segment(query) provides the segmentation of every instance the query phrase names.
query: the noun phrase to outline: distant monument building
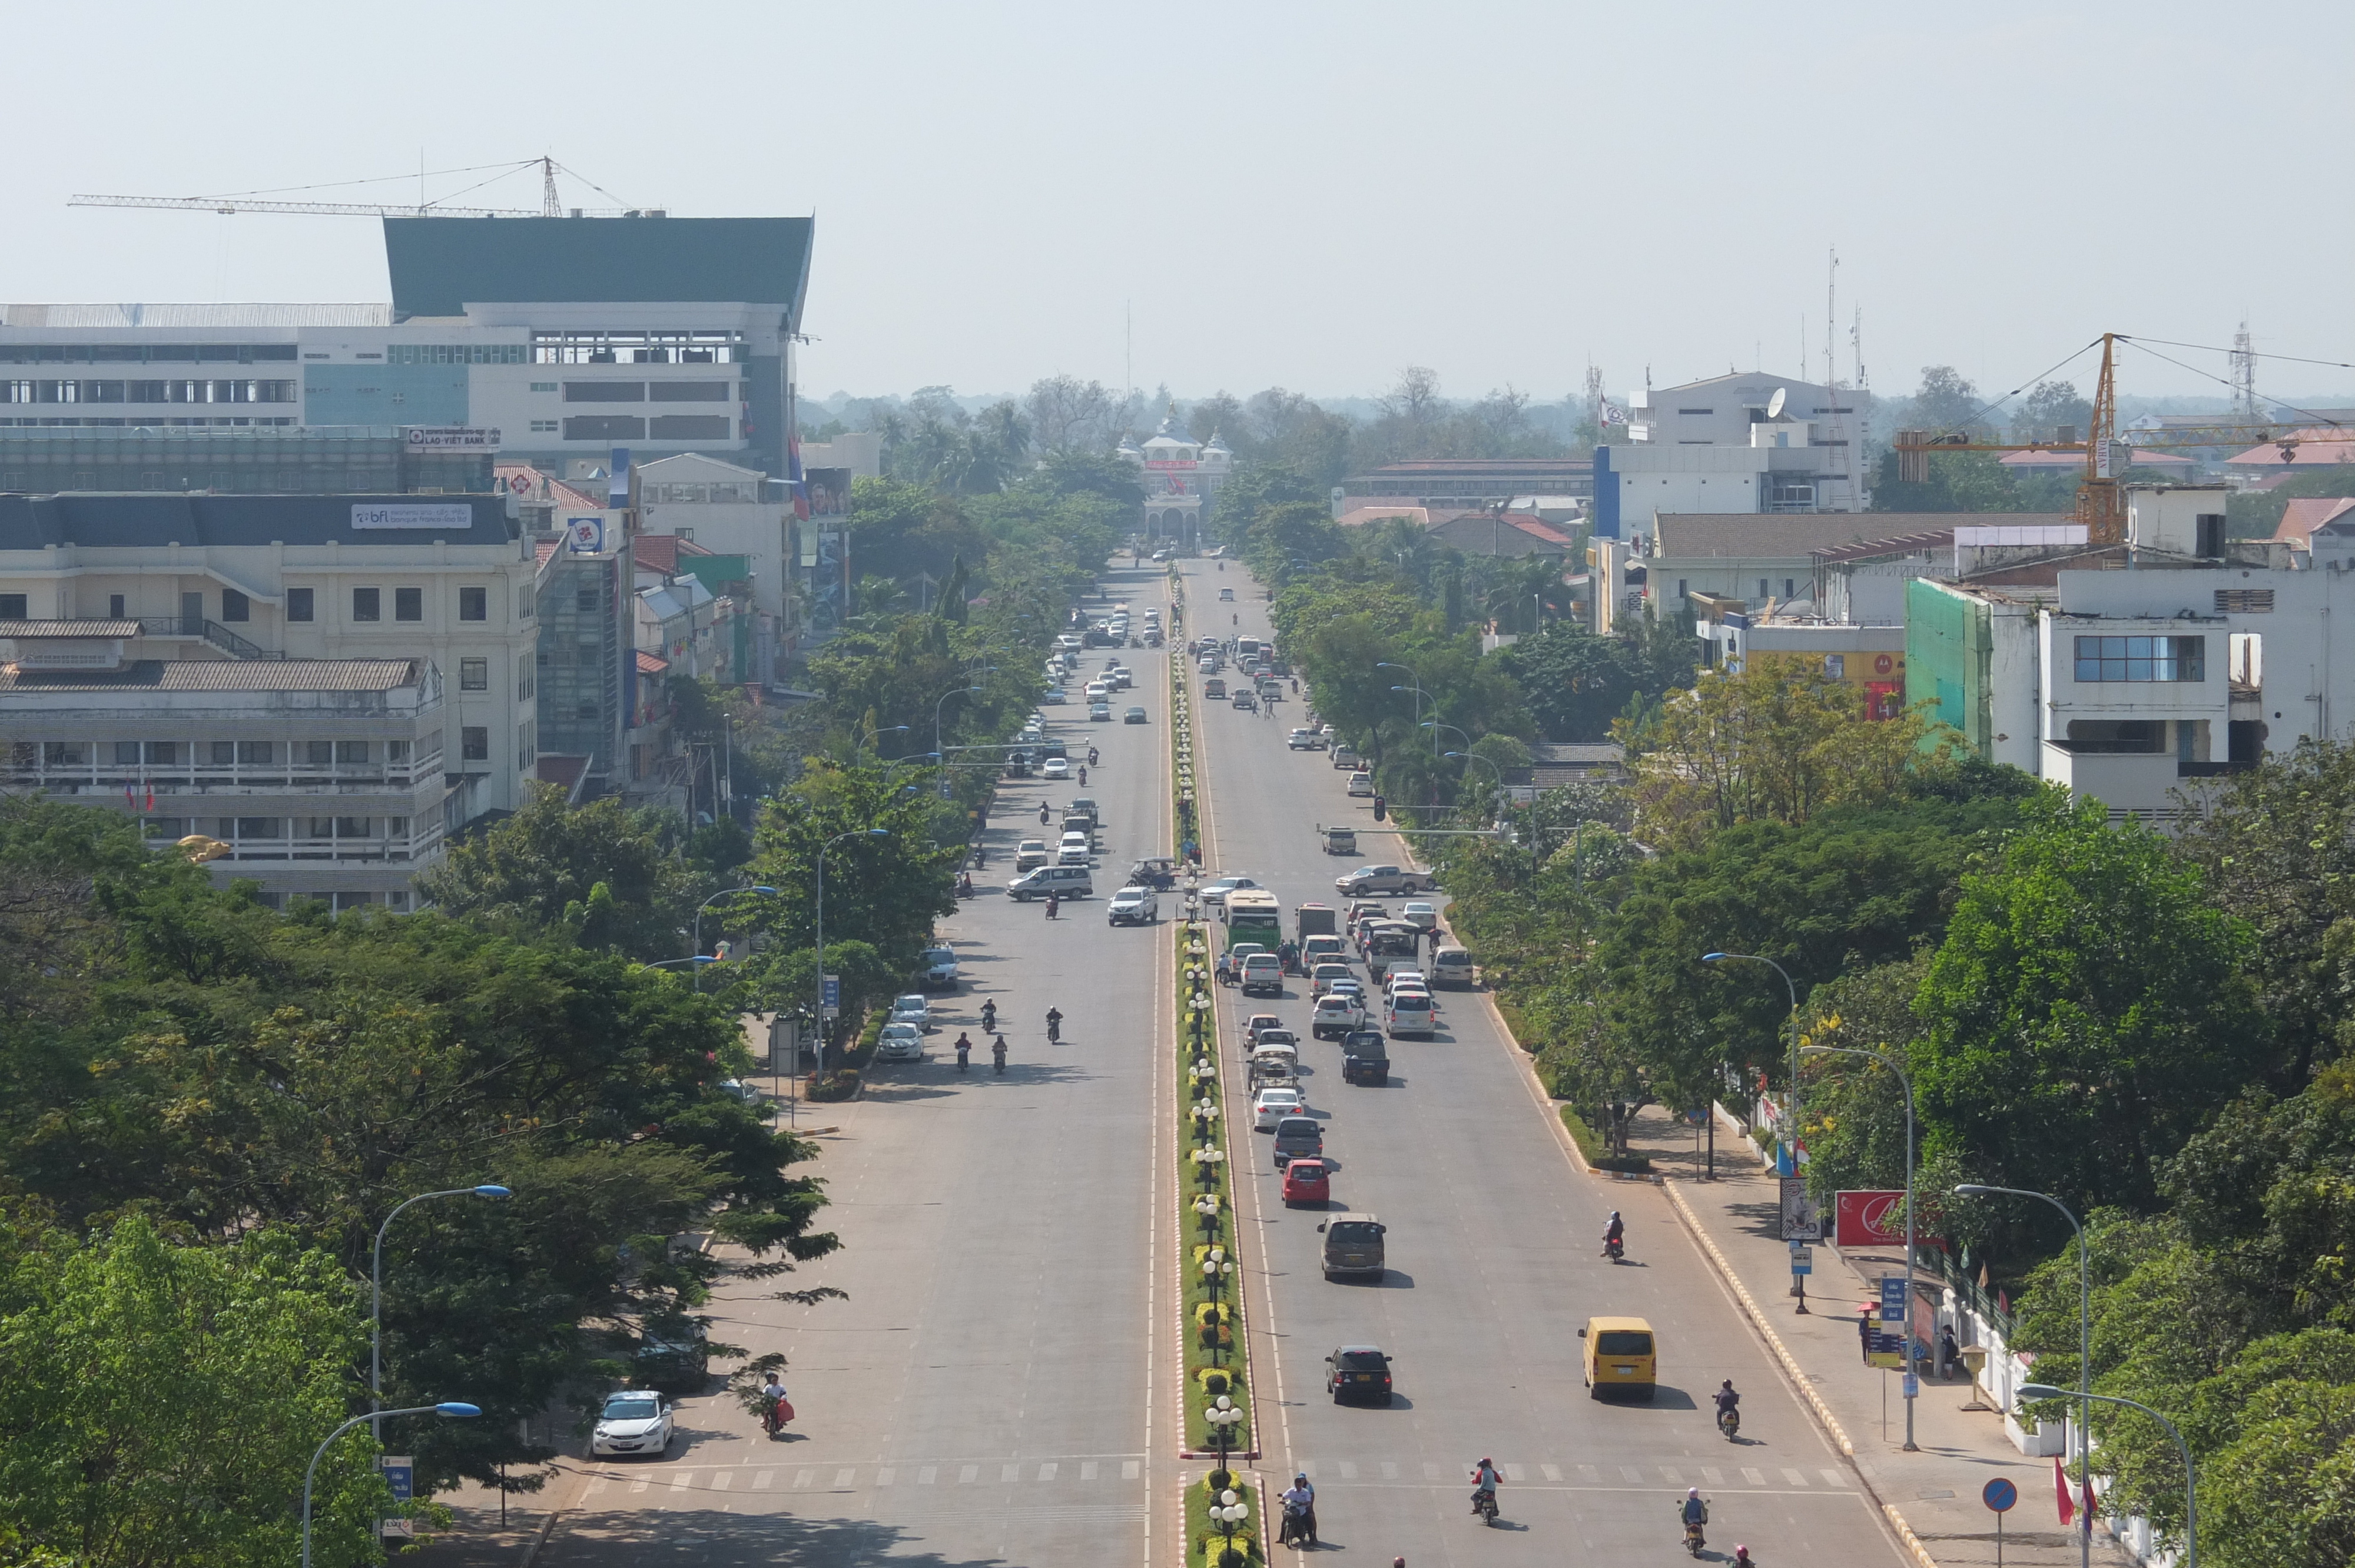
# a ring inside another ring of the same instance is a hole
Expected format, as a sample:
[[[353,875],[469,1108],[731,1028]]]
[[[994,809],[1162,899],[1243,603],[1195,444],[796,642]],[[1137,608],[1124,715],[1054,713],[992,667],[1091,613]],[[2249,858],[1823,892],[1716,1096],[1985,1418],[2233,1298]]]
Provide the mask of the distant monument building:
[[[1232,471],[1232,455],[1214,431],[1207,446],[1194,441],[1179,424],[1174,402],[1154,435],[1140,447],[1124,437],[1117,454],[1139,465],[1146,498],[1141,509],[1143,532],[1149,540],[1190,550],[1199,546],[1202,512]]]

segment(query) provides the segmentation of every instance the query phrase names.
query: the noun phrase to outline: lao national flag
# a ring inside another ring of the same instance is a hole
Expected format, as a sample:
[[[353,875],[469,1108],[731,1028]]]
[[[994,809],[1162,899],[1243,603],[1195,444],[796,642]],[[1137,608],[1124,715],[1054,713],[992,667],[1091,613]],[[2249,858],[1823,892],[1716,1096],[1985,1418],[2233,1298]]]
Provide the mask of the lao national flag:
[[[137,810],[138,804],[133,783],[126,779],[124,789],[127,809]]]
[[[145,786],[144,810],[152,813],[155,808],[155,798],[151,781]]]
[[[811,516],[805,470],[803,466],[798,438],[796,433],[788,440],[788,477],[797,519],[806,522]]]

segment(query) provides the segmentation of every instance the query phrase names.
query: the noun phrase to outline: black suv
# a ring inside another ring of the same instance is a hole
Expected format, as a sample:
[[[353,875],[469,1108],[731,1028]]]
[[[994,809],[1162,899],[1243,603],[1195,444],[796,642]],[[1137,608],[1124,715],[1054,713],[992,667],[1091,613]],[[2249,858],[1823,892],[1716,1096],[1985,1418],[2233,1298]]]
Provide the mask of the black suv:
[[[1367,1029],[1349,1032],[1342,1037],[1343,1077],[1346,1084],[1385,1085],[1390,1065],[1384,1035],[1380,1030]]]
[[[1343,1346],[1327,1357],[1327,1389],[1336,1404],[1356,1400],[1388,1405],[1393,1402],[1392,1378],[1390,1370],[1391,1358],[1373,1346]]]

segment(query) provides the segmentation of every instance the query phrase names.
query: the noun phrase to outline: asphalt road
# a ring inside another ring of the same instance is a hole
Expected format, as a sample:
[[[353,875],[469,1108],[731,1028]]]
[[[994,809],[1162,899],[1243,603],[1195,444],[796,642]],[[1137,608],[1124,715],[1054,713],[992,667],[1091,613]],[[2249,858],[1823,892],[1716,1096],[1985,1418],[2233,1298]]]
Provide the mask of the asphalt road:
[[[774,1287],[738,1282],[723,1290],[714,1337],[792,1357],[786,1383],[799,1417],[785,1440],[767,1441],[743,1411],[710,1393],[684,1401],[679,1441],[663,1461],[603,1460],[541,1561],[553,1568],[739,1563],[1129,1564],[1175,1561],[1174,1506],[1163,1489],[1177,1472],[1165,1390],[1171,1384],[1167,1266],[1154,1261],[1170,1222],[1153,1195],[1173,1180],[1156,1127],[1167,1054],[1154,1045],[1167,984],[1167,927],[1109,929],[1103,903],[1137,856],[1167,853],[1167,678],[1162,652],[1124,650],[1135,683],[1113,705],[1146,706],[1149,725],[1090,724],[1079,705],[1046,710],[1076,751],[1102,748],[1088,786],[1026,780],[1003,786],[975,897],[944,926],[967,982],[934,1005],[941,1025],[922,1063],[879,1064],[857,1103],[801,1107],[801,1125],[838,1128],[819,1139],[832,1204],[820,1220],[843,1236],[840,1253],[782,1283],[840,1287],[850,1298],[804,1308],[768,1298]],[[1065,905],[1058,921],[1002,896],[1018,839],[1040,835],[1036,807],[1085,793],[1100,801],[1104,826],[1094,898]],[[1005,1076],[992,1074],[977,1008],[995,997],[1012,1050]],[[1108,578],[1138,611],[1167,598],[1158,570],[1113,572]],[[962,1077],[949,1044],[963,1027],[980,1047]],[[1061,1044],[1045,1041],[1043,1013],[1052,1005],[1066,1014]],[[1102,651],[1082,661],[1090,678],[1105,662]]]
[[[1387,1226],[1388,1275],[1380,1285],[1323,1281],[1317,1263],[1317,1213],[1284,1208],[1265,1134],[1236,1151],[1259,1175],[1240,1195],[1245,1233],[1258,1234],[1250,1315],[1266,1473],[1279,1484],[1305,1468],[1317,1487],[1323,1546],[1376,1564],[1402,1553],[1412,1565],[1667,1562],[1682,1552],[1676,1510],[1689,1485],[1712,1499],[1711,1555],[1745,1542],[1764,1563],[1881,1564],[1905,1561],[1839,1455],[1820,1435],[1657,1192],[1577,1174],[1519,1057],[1482,994],[1443,991],[1437,1037],[1393,1042],[1388,1087],[1345,1086],[1337,1044],[1308,1039],[1305,984],[1294,980],[1278,1004],[1220,991],[1228,1043],[1248,1012],[1275,1011],[1300,1035],[1309,1103],[1327,1119],[1326,1150],[1338,1162],[1334,1207],[1375,1212]],[[1333,879],[1355,864],[1402,861],[1401,840],[1374,831],[1369,801],[1351,801],[1325,752],[1288,752],[1284,739],[1306,705],[1294,698],[1269,718],[1199,703],[1198,749],[1209,780],[1208,871],[1251,875],[1276,892],[1286,911],[1308,898],[1340,906]],[[1579,1329],[1592,1313],[1646,1317],[1660,1338],[1662,1386],[1652,1404],[1592,1403],[1582,1383]],[[1239,566],[1192,561],[1186,567],[1200,630],[1267,636],[1264,602]],[[1391,1355],[1398,1395],[1391,1408],[1336,1407],[1323,1391],[1323,1357],[1343,1343],[1374,1343]],[[1486,1455],[1506,1476],[1498,1529],[1469,1516],[1467,1472]],[[1717,1434],[1708,1401],[1725,1376],[1743,1392],[1744,1431],[1733,1445]],[[1356,825],[1360,853],[1353,862],[1326,857],[1314,830],[1319,822]],[[1598,1258],[1599,1236],[1614,1204],[1630,1226],[1625,1264]],[[1250,1125],[1243,1075],[1227,1074],[1230,1113]]]

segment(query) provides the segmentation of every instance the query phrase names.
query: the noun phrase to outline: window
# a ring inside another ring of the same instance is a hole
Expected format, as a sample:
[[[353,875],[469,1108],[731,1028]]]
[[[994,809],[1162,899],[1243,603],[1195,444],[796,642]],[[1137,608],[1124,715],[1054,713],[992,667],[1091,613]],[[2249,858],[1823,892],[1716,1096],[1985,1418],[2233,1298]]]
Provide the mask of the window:
[[[0,593],[0,620],[22,620],[27,618],[28,596],[23,593]]]
[[[390,739],[386,742],[386,761],[389,764],[405,764],[410,758],[410,743],[404,739]]]
[[[313,740],[304,743],[306,763],[313,767],[331,767],[334,759],[334,742],[325,740]]]
[[[1678,412],[1680,416],[1713,416],[1713,408],[1679,408]]]
[[[314,589],[307,588],[292,588],[286,591],[286,620],[290,622],[311,622],[314,619]]]
[[[175,840],[186,836],[189,830],[187,819],[151,817],[143,820],[143,828],[146,838]]]
[[[2204,682],[2204,636],[2082,636],[2075,637],[2075,679],[2081,683],[2105,683]]]
[[[483,761],[488,759],[488,726],[462,726],[462,760]]]
[[[380,589],[373,588],[355,588],[352,591],[352,619],[357,622],[375,622],[380,620]]]
[[[229,766],[235,762],[236,745],[233,741],[217,740],[210,743],[210,759],[214,766]]]
[[[646,422],[644,418],[631,416],[594,416],[568,418],[562,421],[562,438],[567,440],[626,440],[645,438]]]
[[[1770,596],[1770,584],[1769,579],[1761,578],[1757,580],[1757,597],[1763,599]]]
[[[593,588],[586,588],[577,590],[576,600],[576,610],[584,613],[594,613],[599,608],[599,591]]]
[[[339,838],[369,838],[373,819],[366,817],[338,817],[335,819],[336,836]]]
[[[1795,579],[1786,577],[1785,580],[1784,592],[1784,598],[1787,599],[1795,598]]]
[[[566,402],[646,402],[646,384],[643,381],[597,380],[582,382],[566,382],[563,386],[563,397]]]
[[[264,741],[241,741],[237,743],[237,761],[243,765],[269,766],[274,762],[275,742]]]
[[[121,620],[125,616],[125,597],[121,594],[111,594],[109,598],[109,608],[108,612],[110,619]]]
[[[463,621],[487,621],[487,588],[483,587],[461,587],[459,590],[459,619]]]
[[[144,743],[145,762],[152,765],[176,766],[180,763],[180,744],[176,742],[158,741]]]
[[[460,660],[460,690],[464,691],[486,691],[488,687],[487,672],[488,660],[484,657],[464,657]]]
[[[560,422],[553,419],[535,419],[528,422],[530,432],[536,434],[558,434],[560,429]]]
[[[733,400],[733,383],[727,381],[676,381],[652,383],[650,401],[684,402],[721,402]]]
[[[85,764],[85,752],[80,743],[51,741],[44,743],[43,758],[45,765],[50,767],[80,767]]]
[[[535,599],[534,590],[527,585],[517,589],[517,616],[519,620],[531,620],[535,613]]]
[[[234,837],[240,839],[278,839],[285,836],[285,819],[248,817],[234,819],[235,827]]]
[[[529,390],[534,393],[553,393],[559,390],[559,383],[551,382],[533,382],[529,384]]]
[[[250,620],[250,606],[249,597],[237,590],[224,588],[221,594],[221,620],[226,623],[246,622]]]
[[[113,747],[113,761],[117,766],[134,767],[139,763],[141,756],[141,747],[138,741],[116,741]]]
[[[395,613],[397,620],[407,622],[422,621],[422,592],[421,588],[396,588],[395,591]]]
[[[726,415],[666,415],[654,418],[646,423],[648,438],[655,440],[724,440],[730,439],[730,418]]]
[[[335,758],[338,764],[367,764],[370,759],[371,745],[367,740],[342,740],[335,743]]]
[[[2083,754],[2122,755],[2157,755],[2165,750],[2165,721],[2156,720],[2071,720],[2068,726],[2067,737],[2071,750]]]
[[[528,743],[528,726],[525,724],[517,724],[517,758],[519,766],[528,766],[531,760]]]
[[[2213,593],[2213,608],[2219,613],[2271,613],[2274,609],[2275,589],[2270,588],[2245,588],[2242,589],[2216,589]]]

